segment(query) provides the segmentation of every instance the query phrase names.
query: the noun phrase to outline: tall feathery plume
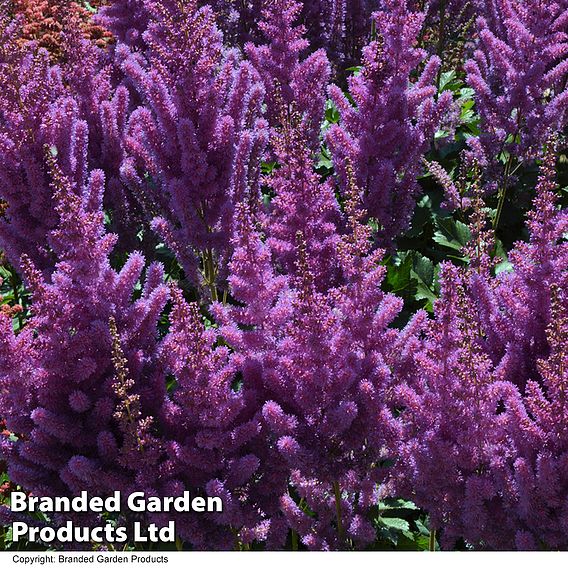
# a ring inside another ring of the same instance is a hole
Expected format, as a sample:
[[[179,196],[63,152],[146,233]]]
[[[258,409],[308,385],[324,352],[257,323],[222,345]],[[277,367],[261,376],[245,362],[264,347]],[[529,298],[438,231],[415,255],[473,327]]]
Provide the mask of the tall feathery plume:
[[[565,298],[568,247],[564,237],[567,225],[567,213],[556,208],[554,176],[555,145],[550,143],[529,220],[530,241],[518,243],[509,256],[514,270],[502,273],[495,280],[489,269],[475,263],[467,269],[445,264],[441,276],[441,297],[435,305],[435,318],[428,332],[424,351],[416,356],[417,369],[412,372],[406,387],[399,387],[406,431],[400,451],[400,489],[429,511],[433,527],[443,530],[443,545],[451,548],[460,537],[477,548],[502,549],[564,548],[567,540],[561,528],[567,515],[561,496],[567,481],[562,473],[566,455],[565,406],[566,371],[564,351],[560,346],[566,333]]]
[[[149,424],[148,419],[159,410],[160,393],[165,391],[164,378],[156,373],[157,321],[168,297],[161,268],[155,264],[148,269],[146,283],[141,297],[133,302],[132,293],[144,266],[144,258],[134,252],[119,273],[110,267],[108,257],[116,239],[104,231],[102,204],[104,177],[101,171],[93,171],[79,193],[54,156],[48,158],[58,222],[50,237],[57,264],[50,279],[41,274],[26,256],[22,261],[33,300],[32,316],[25,328],[16,338],[6,317],[2,316],[2,344],[11,366],[2,370],[1,413],[15,437],[3,443],[3,455],[7,459],[10,478],[38,496],[75,495],[83,489],[101,497],[120,489],[126,493],[154,482],[160,457],[157,449],[145,452],[144,459],[137,459],[123,423],[124,397],[136,397],[139,412],[138,423]],[[116,374],[129,377],[128,393],[118,392]],[[54,524],[65,520],[64,515],[53,519]]]
[[[521,165],[540,157],[550,129],[559,133],[565,127],[568,92],[566,88],[568,39],[566,31],[567,16],[565,3],[554,1],[549,2],[508,0],[497,0],[488,4],[477,21],[478,44],[472,58],[466,62],[467,81],[475,91],[476,107],[481,117],[481,134],[469,139],[469,155],[485,167],[486,192],[499,192],[500,207],[495,225],[498,223],[505,194],[514,181],[514,175]]]
[[[163,1],[145,2],[150,19],[144,38],[148,46],[144,63],[136,54],[122,52],[124,73],[134,84],[144,104],[134,111],[130,117],[126,139],[126,149],[130,156],[122,165],[123,177],[139,197],[155,230],[177,256],[188,277],[199,284],[198,269],[201,263],[205,281],[214,297],[214,275],[223,269],[218,265],[229,244],[234,176],[258,161],[265,141],[264,123],[258,118],[263,92],[256,73],[249,63],[241,62],[237,52],[225,50],[209,6],[198,8],[196,2],[182,3]]]
[[[20,255],[26,253],[42,271],[53,269],[54,258],[46,244],[46,237],[57,221],[51,195],[49,174],[44,161],[44,144],[55,144],[61,124],[58,118],[66,120],[65,129],[72,127],[76,134],[74,143],[60,149],[62,153],[77,148],[77,153],[63,157],[69,166],[73,162],[80,170],[83,166],[82,147],[84,143],[84,130],[69,107],[56,118],[58,101],[65,94],[60,69],[51,65],[47,51],[30,46],[19,47],[17,43],[19,22],[2,21],[2,36],[0,58],[0,149],[2,153],[0,168],[0,196],[6,207],[0,222],[0,245],[9,261],[19,268]]]
[[[243,377],[243,390],[251,390],[262,405],[263,445],[256,453],[270,458],[262,459],[259,471],[262,480],[271,479],[274,491],[281,487],[280,512],[288,526],[300,536],[304,545],[311,549],[342,549],[350,538],[360,547],[374,540],[374,530],[365,517],[366,511],[378,502],[377,484],[385,480],[387,472],[376,465],[387,457],[398,436],[398,427],[389,405],[389,392],[395,380],[391,370],[400,361],[397,331],[388,327],[401,309],[401,301],[378,288],[386,270],[379,263],[381,251],[371,252],[370,228],[360,223],[365,213],[358,210],[358,191],[352,188],[348,210],[350,230],[338,239],[341,285],[319,292],[308,245],[301,231],[296,235],[297,266],[293,275],[279,275],[272,263],[270,252],[254,229],[254,221],[246,209],[239,208],[235,250],[231,264],[231,296],[243,306],[213,306],[222,337],[234,349],[233,360]],[[301,499],[317,516],[311,517],[302,512],[286,490],[286,483],[290,483]]]
[[[379,221],[379,240],[387,246],[408,225],[420,190],[416,179],[420,171],[421,161],[442,115],[451,101],[451,94],[445,93],[435,100],[436,88],[433,84],[440,62],[436,56],[429,58],[420,77],[412,84],[409,77],[426,58],[426,53],[415,46],[424,18],[424,13],[409,11],[405,1],[391,0],[384,3],[384,10],[374,14],[377,37],[364,48],[361,72],[349,78],[349,93],[356,106],[353,106],[337,86],[331,86],[329,93],[340,114],[340,123],[331,127],[326,134],[341,188],[344,193],[349,183],[346,171],[347,162],[351,163],[369,215]]]
[[[302,25],[293,25],[301,9],[301,4],[292,0],[277,0],[269,2],[263,13],[263,19],[259,25],[268,43],[257,46],[249,43],[245,47],[247,55],[260,74],[266,91],[267,116],[271,127],[282,123],[292,112],[300,115],[307,145],[315,149],[319,147],[319,132],[325,101],[325,92],[330,76],[330,65],[322,49],[305,56],[309,43],[304,37],[305,29]]]

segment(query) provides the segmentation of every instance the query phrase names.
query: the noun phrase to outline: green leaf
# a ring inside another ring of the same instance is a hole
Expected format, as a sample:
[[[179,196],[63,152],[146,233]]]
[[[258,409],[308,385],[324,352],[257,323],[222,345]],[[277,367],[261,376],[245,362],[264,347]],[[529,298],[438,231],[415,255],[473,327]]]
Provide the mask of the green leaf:
[[[468,99],[473,97],[475,93],[474,89],[468,87],[464,87],[460,89],[460,98],[468,98]]]
[[[512,271],[513,267],[512,263],[508,259],[508,257],[501,240],[497,239],[495,244],[495,248],[494,257],[498,257],[502,259],[500,263],[495,266],[495,273],[496,275],[502,272],[508,272]]]
[[[472,122],[476,119],[475,115],[473,111],[462,108],[460,115],[460,119],[462,123],[468,123]]]
[[[416,546],[419,550],[428,551],[430,546],[430,541],[428,536],[420,535],[421,536],[417,536],[415,540]]]
[[[328,123],[332,124],[339,123],[340,117],[338,110],[332,100],[328,99],[325,105],[325,119]]]
[[[415,524],[418,529],[420,534],[428,538],[429,538],[430,532],[429,530],[421,520],[417,520],[416,519]]]
[[[409,522],[401,518],[381,517],[380,516],[377,520],[379,524],[383,525],[387,528],[392,529],[399,531],[409,531],[410,527]]]
[[[446,89],[454,90],[451,84],[454,80],[456,78],[456,74],[454,70],[450,70],[452,71],[445,72],[440,75],[439,92],[441,92]]]
[[[462,108],[462,113],[468,111],[472,110],[476,102],[472,99],[467,98],[463,98],[462,101],[463,101],[461,106]]]
[[[231,385],[231,389],[235,392],[240,392],[243,386],[243,380],[241,376],[237,376],[233,381]]]
[[[424,231],[425,226],[430,224],[432,217],[432,206],[430,198],[428,196],[429,201],[424,204],[422,200],[415,209],[412,221],[411,228],[404,234],[408,237],[420,237]]]
[[[322,168],[327,169],[331,169],[333,168],[333,164],[331,160],[323,155],[323,152],[320,156],[318,161],[316,165],[316,169],[319,170]]]
[[[387,270],[386,281],[392,292],[399,292],[409,288],[411,284],[411,277],[410,273],[412,268],[412,256],[406,252],[401,254],[396,258],[395,258],[393,263],[388,265]]]
[[[471,236],[470,230],[465,224],[460,221],[456,221],[450,217],[446,218],[438,217],[435,221],[438,230],[434,233],[433,240],[437,243],[448,248],[458,251],[461,251],[464,245],[470,240]]]
[[[414,510],[418,510],[418,508],[413,502],[401,499],[385,499],[379,503],[379,510],[400,510],[405,509]]]
[[[168,393],[168,394],[172,394],[177,388],[178,387],[178,383],[174,375],[168,375],[166,378],[166,389]]]
[[[417,282],[415,298],[418,300],[428,300],[427,309],[431,309],[434,302],[437,298],[434,292],[434,280],[435,272],[433,262],[428,258],[423,256],[419,253],[415,253],[413,261],[413,266],[410,275]]]
[[[273,161],[269,162],[265,161],[261,162],[261,172],[265,175],[270,175],[277,165],[277,161]]]

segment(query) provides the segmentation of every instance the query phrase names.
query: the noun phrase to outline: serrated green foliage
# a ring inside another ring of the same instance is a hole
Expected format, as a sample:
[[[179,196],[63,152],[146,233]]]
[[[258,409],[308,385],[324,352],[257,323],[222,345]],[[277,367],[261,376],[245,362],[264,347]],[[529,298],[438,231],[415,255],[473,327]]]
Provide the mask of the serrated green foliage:
[[[464,246],[468,243],[471,237],[470,231],[467,225],[460,221],[457,221],[450,217],[443,218],[438,216],[435,221],[437,229],[434,234],[433,239],[434,241],[443,247],[449,248],[454,250],[460,252]]]
[[[436,295],[434,291],[436,268],[430,259],[421,255],[420,253],[415,253],[413,261],[413,267],[410,275],[417,283],[417,289],[415,297],[418,300],[426,300],[425,308],[429,311],[433,311],[433,304],[436,299]]]
[[[396,499],[392,498],[382,500],[379,504],[379,511],[390,510],[418,510],[418,507],[411,501],[406,500],[402,499]]]
[[[401,499],[391,498],[382,500],[372,511],[372,519],[377,532],[377,542],[373,545],[372,550],[394,550],[417,551],[427,551],[430,547],[430,532],[427,527],[428,520],[424,513],[411,501]],[[440,550],[437,542],[435,550]]]

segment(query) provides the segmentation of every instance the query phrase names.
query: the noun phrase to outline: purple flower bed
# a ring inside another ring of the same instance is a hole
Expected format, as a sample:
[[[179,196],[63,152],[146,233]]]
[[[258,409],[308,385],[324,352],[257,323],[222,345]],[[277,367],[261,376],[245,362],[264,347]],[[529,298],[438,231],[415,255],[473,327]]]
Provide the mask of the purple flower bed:
[[[57,54],[22,39],[24,17],[7,8],[0,15],[0,393],[3,524],[12,522],[6,496],[17,487],[36,496],[127,495],[221,497],[223,512],[194,515],[155,513],[82,516],[83,525],[175,522],[178,549],[299,550],[568,549],[568,160],[565,141],[568,123],[568,4],[567,0],[415,1],[407,0],[274,0],[245,3],[166,0],[115,0],[92,15],[114,38],[102,44],[85,38],[72,15],[64,20]],[[75,516],[61,513],[31,521],[57,528]]]

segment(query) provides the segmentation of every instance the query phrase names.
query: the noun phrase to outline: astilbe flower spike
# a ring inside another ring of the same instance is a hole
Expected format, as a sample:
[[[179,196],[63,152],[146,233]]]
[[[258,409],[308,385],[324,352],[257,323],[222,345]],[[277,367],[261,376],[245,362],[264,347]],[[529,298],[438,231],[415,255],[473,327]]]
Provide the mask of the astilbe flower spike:
[[[495,186],[496,178],[505,177],[501,185],[510,181],[514,167],[520,162],[539,158],[549,130],[561,131],[566,124],[566,110],[568,102],[568,90],[566,90],[568,39],[566,32],[567,15],[565,2],[531,0],[524,2],[517,0],[496,0],[488,3],[483,17],[478,17],[477,24],[479,40],[473,58],[466,62],[467,81],[475,91],[476,107],[481,117],[481,135],[470,138],[470,153],[482,164],[488,167],[489,190]],[[499,160],[504,156],[508,159],[504,174]]]
[[[567,416],[568,362],[566,348],[568,340],[568,315],[565,290],[554,286],[551,290],[551,319],[546,331],[549,354],[538,361],[538,375],[527,383],[524,397],[516,390],[507,385],[502,386],[504,403],[512,409],[504,419],[504,429],[514,441],[516,450],[514,462],[508,464],[506,483],[510,485],[516,484],[515,492],[509,498],[515,515],[518,519],[518,528],[515,535],[515,546],[520,549],[536,549],[542,547],[563,550],[567,547],[566,531],[568,512],[565,500],[568,483],[566,472],[567,449],[568,445]]]
[[[136,199],[123,180],[121,174],[122,163],[126,159],[124,142],[129,114],[138,100],[134,90],[125,79],[116,62],[117,57],[113,50],[104,50],[82,36],[76,20],[67,17],[62,33],[64,39],[62,51],[61,67],[64,83],[73,94],[79,108],[79,113],[88,125],[89,134],[88,143],[88,166],[93,169],[100,169],[105,173],[106,185],[104,200],[105,209],[110,213],[112,230],[119,236],[118,246],[122,249],[135,246],[136,233],[143,222],[142,211]]]
[[[52,233],[52,246],[58,260],[51,279],[46,279],[27,257],[22,261],[33,300],[32,316],[22,332],[15,337],[9,319],[2,315],[2,361],[12,364],[2,366],[0,411],[16,438],[3,442],[3,457],[7,460],[10,479],[37,495],[75,495],[83,489],[95,495],[107,495],[117,489],[128,493],[137,488],[144,490],[154,482],[161,452],[147,427],[149,418],[160,410],[159,399],[165,388],[162,377],[155,373],[156,324],[168,296],[167,288],[162,284],[163,274],[158,264],[149,267],[142,297],[132,302],[133,289],[145,264],[141,254],[133,253],[119,273],[110,267],[108,257],[116,238],[104,232],[104,217],[101,209],[104,177],[101,171],[92,171],[86,184],[78,195],[54,157],[49,160],[55,204],[60,220]],[[144,436],[143,453],[128,440],[130,426],[125,421],[124,406],[134,399],[137,405],[136,415],[130,416],[138,426],[138,437]]]
[[[294,274],[297,268],[296,237],[298,231],[302,231],[310,257],[318,264],[313,267],[317,275],[318,285],[329,286],[337,269],[335,254],[340,217],[331,182],[321,182],[316,172],[314,156],[320,145],[319,128],[323,118],[325,91],[329,77],[329,65],[323,52],[319,51],[300,62],[300,54],[308,45],[302,38],[302,27],[293,27],[293,21],[300,9],[300,4],[285,0],[270,3],[264,12],[263,30],[269,41],[268,45],[254,46],[248,43],[246,50],[256,69],[260,71],[267,93],[267,115],[270,127],[269,152],[277,164],[263,180],[272,195],[264,221],[267,229],[268,245],[276,260],[287,274]]]
[[[303,37],[305,30],[302,26],[293,26],[302,5],[292,0],[275,0],[268,3],[263,12],[263,19],[259,25],[265,36],[267,44],[256,46],[250,43],[245,46],[245,50],[250,60],[259,72],[266,90],[267,117],[271,126],[281,124],[290,113],[298,113],[301,117],[306,143],[314,149],[319,147],[319,132],[325,100],[325,89],[329,81],[330,73],[329,63],[323,50],[318,50],[301,60],[310,44]]]
[[[18,18],[8,26],[3,25],[4,37],[0,76],[2,125],[0,135],[4,158],[0,171],[0,195],[7,206],[1,229],[2,247],[10,261],[18,267],[21,254],[25,252],[39,269],[50,272],[56,259],[49,248],[49,231],[55,227],[57,220],[50,188],[50,174],[44,160],[45,144],[58,154],[60,166],[73,182],[77,192],[83,186],[87,168],[104,169],[110,187],[104,200],[120,218],[128,215],[128,204],[119,182],[122,141],[128,103],[128,93],[124,87],[118,87],[114,93],[109,62],[104,51],[82,36],[78,21],[71,15],[64,20],[61,34],[64,39],[59,65],[51,64],[47,52],[33,44],[19,45],[20,27]]]
[[[310,43],[316,47],[323,47],[327,53],[334,66],[335,73],[339,78],[345,73],[345,69],[357,63],[360,58],[362,49],[369,39],[372,28],[372,14],[378,3],[370,0],[305,0],[303,4],[302,17]]]
[[[322,182],[319,175],[314,171],[314,161],[301,116],[298,112],[292,111],[282,120],[283,126],[272,131],[271,146],[276,159],[281,165],[265,177],[264,181],[274,195],[269,206],[266,219],[269,246],[275,259],[287,274],[297,274],[298,264],[297,234],[301,231],[307,254],[312,260],[312,268],[318,289],[326,289],[334,284],[338,276],[337,248],[340,238],[340,231],[343,222],[330,180]]]
[[[138,49],[143,49],[145,45],[143,38],[143,33],[147,28],[150,17],[147,9],[145,0],[114,0],[100,7],[94,18],[95,22],[104,28],[109,30],[116,39],[120,42]]]
[[[337,86],[330,87],[330,96],[339,110],[340,123],[331,127],[326,135],[341,188],[344,193],[349,183],[346,168],[348,162],[352,164],[357,183],[363,194],[365,206],[370,216],[376,218],[380,224],[379,238],[387,246],[408,225],[419,190],[416,178],[420,171],[421,161],[442,115],[450,103],[451,95],[445,92],[435,101],[436,88],[433,84],[440,61],[435,55],[427,60],[422,73],[416,82],[410,83],[410,77],[427,55],[415,46],[424,18],[422,13],[409,11],[405,1],[391,0],[384,3],[384,10],[373,14],[378,36],[363,49],[363,65],[360,73],[349,78],[349,92],[354,102],[353,107]]]
[[[160,347],[160,360],[165,373],[175,382],[165,399],[160,417],[164,447],[168,456],[163,468],[167,473],[161,490],[164,495],[176,494],[185,488],[204,495],[221,496],[224,504],[223,512],[201,516],[178,515],[176,519],[180,538],[198,549],[230,549],[235,547],[236,540],[243,541],[245,532],[258,533],[266,521],[256,500],[253,488],[258,479],[256,474],[260,461],[254,450],[254,440],[260,433],[259,414],[247,388],[237,389],[235,385],[237,371],[226,346],[218,345],[220,336],[217,330],[204,327],[197,303],[186,303],[178,287],[172,286],[173,308],[170,317],[171,327]],[[257,534],[257,540],[266,540]]]
[[[511,540],[510,526],[499,507],[498,491],[487,480],[485,472],[491,468],[493,458],[503,453],[504,433],[498,426],[497,401],[490,393],[494,380],[491,362],[476,343],[481,333],[476,321],[466,316],[473,309],[464,284],[464,278],[456,267],[446,264],[441,274],[441,298],[435,306],[435,322],[431,324],[425,348],[417,354],[412,389],[400,388],[402,403],[405,409],[403,416],[407,423],[406,441],[399,451],[399,462],[404,472],[399,479],[399,491],[406,496],[412,495],[415,502],[429,511],[431,527],[443,530],[442,545],[451,547],[469,529],[483,531],[493,539],[485,545],[490,547],[496,542],[506,542]],[[489,510],[482,507],[485,498]]]
[[[259,161],[266,134],[263,121],[258,119],[263,92],[257,74],[249,63],[241,62],[236,52],[224,50],[221,35],[216,27],[210,7],[197,8],[196,2],[182,3],[164,0],[144,3],[152,18],[144,35],[148,48],[146,54],[147,64],[135,54],[124,55],[123,70],[136,87],[144,103],[131,114],[126,137],[126,147],[131,157],[123,163],[123,175],[146,209],[156,231],[174,252],[189,278],[197,282],[197,266],[200,253],[206,257],[203,261],[204,266],[212,265],[227,250],[232,211],[231,195],[239,178]],[[204,276],[210,285],[217,267]]]
[[[473,262],[471,268],[458,268],[446,263],[441,274],[442,293],[435,307],[435,318],[428,331],[424,350],[415,357],[416,368],[407,387],[399,387],[407,431],[399,455],[403,473],[399,480],[403,492],[429,511],[433,526],[442,530],[442,543],[450,548],[459,537],[479,548],[500,549],[544,547],[558,549],[566,548],[566,518],[564,465],[566,458],[566,358],[565,349],[567,261],[568,249],[565,237],[568,216],[556,208],[554,186],[554,148],[552,144],[544,163],[528,225],[531,236],[529,243],[518,243],[510,255],[514,270],[492,279],[487,259]]]
[[[2,38],[0,56],[0,147],[2,154],[0,169],[0,197],[5,205],[5,210],[0,222],[0,245],[9,261],[18,267],[21,254],[25,252],[36,264],[39,269],[47,269],[53,267],[53,258],[45,247],[47,232],[55,226],[56,218],[50,195],[49,179],[44,160],[44,145],[50,142],[50,128],[44,126],[44,120],[59,97],[64,96],[64,88],[59,68],[50,66],[49,56],[46,50],[18,46],[19,22],[3,20],[1,26]]]
[[[278,275],[271,265],[271,254],[255,229],[250,213],[240,207],[230,280],[232,296],[244,306],[214,306],[214,312],[221,325],[221,334],[234,350],[233,359],[243,375],[243,390],[254,389],[257,400],[264,401],[262,411],[265,451],[271,459],[261,459],[261,478],[273,478],[274,490],[289,483],[317,517],[311,518],[303,512],[284,490],[281,495],[281,513],[290,527],[299,533],[305,546],[314,549],[343,548],[348,537],[361,546],[374,539],[374,532],[364,514],[378,499],[376,485],[385,479],[379,464],[388,454],[398,436],[398,426],[389,406],[388,394],[394,380],[390,369],[406,357],[399,355],[398,331],[387,328],[401,308],[400,300],[381,291],[379,286],[385,270],[379,264],[381,251],[371,252],[370,228],[361,223],[357,192],[352,190],[348,212],[351,230],[338,242],[341,284],[324,292],[318,292],[305,240],[301,232],[297,236],[297,268],[294,275]]]
[[[522,389],[527,379],[537,373],[537,361],[548,353],[546,329],[550,321],[551,291],[553,287],[563,287],[566,281],[567,247],[563,236],[566,231],[568,216],[565,211],[557,209],[555,191],[555,150],[557,146],[553,140],[548,145],[547,152],[543,161],[532,210],[528,214],[527,224],[530,235],[529,242],[518,242],[508,256],[515,268],[513,272],[500,273],[496,279],[491,278],[487,269],[482,275],[473,275],[471,284],[476,300],[476,309],[483,324],[487,340],[484,348],[494,363],[498,362],[504,374]],[[489,262],[487,250],[485,264]]]
[[[342,79],[346,68],[355,63],[360,55],[361,50],[371,34],[371,15],[377,4],[369,0],[302,0],[294,10],[297,14],[298,20],[305,30],[306,38],[314,49],[324,49],[333,64],[335,74]],[[268,1],[255,0],[245,3],[236,3],[230,0],[212,0],[208,3],[214,9],[227,40],[233,45],[239,46],[250,42],[258,45],[262,44],[262,36],[265,31],[261,28],[265,12],[272,11],[276,14],[275,7],[282,5],[280,0]]]

